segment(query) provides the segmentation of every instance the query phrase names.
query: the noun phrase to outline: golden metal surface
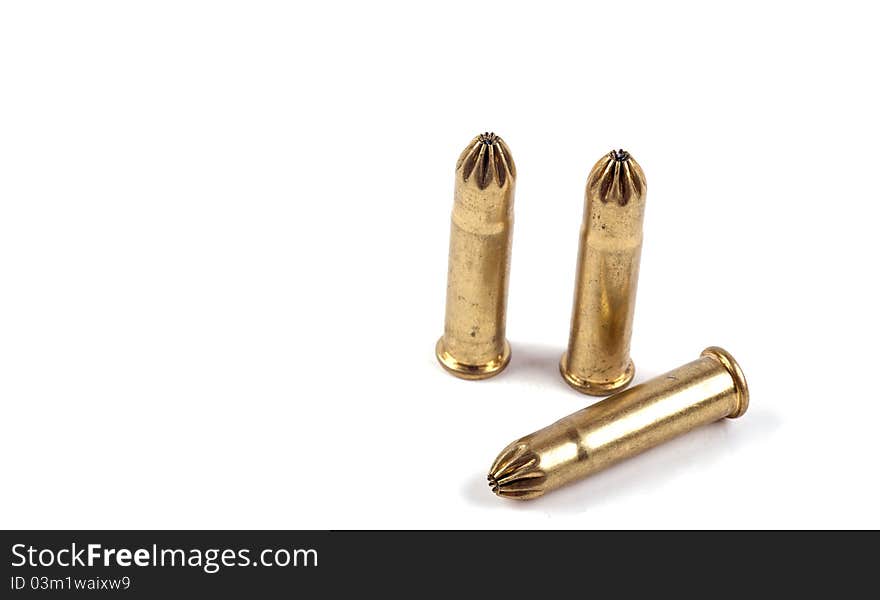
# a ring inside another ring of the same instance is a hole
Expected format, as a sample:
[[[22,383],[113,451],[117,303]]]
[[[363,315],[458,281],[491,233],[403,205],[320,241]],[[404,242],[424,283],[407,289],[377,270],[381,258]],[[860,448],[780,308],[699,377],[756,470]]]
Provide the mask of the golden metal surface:
[[[619,150],[610,153],[598,161],[589,174],[586,188],[570,334],[568,349],[560,361],[560,371],[567,383],[580,392],[595,395],[605,395],[628,385],[634,374],[634,366],[629,356],[642,240],[642,230],[647,183],[641,168],[627,152]]]
[[[513,220],[513,205],[516,171],[509,149],[501,138],[492,133],[484,133],[474,138],[461,154],[457,162],[448,267],[446,309],[444,333],[436,344],[436,355],[442,366],[452,374],[465,379],[483,379],[501,372],[510,360],[510,349],[505,337],[507,292]]]
[[[566,417],[547,427],[513,442],[501,452],[490,469],[488,479],[493,492],[502,497],[518,499],[531,499],[572,481],[580,479],[695,428],[726,417],[736,418],[744,414],[748,406],[748,388],[742,372],[733,357],[720,347],[710,347],[703,351],[700,358],[662,375],[614,395]]]

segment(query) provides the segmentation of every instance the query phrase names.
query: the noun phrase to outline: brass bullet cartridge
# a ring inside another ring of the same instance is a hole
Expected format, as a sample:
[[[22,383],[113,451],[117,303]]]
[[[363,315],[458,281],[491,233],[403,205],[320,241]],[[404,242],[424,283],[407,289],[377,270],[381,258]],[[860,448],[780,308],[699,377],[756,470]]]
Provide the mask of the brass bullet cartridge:
[[[587,180],[584,211],[581,229],[574,299],[568,348],[560,362],[560,372],[568,384],[578,391],[593,395],[607,395],[629,384],[634,374],[634,366],[629,355],[642,241],[642,230],[646,191],[645,177],[638,163],[626,151],[618,150],[609,153],[595,164]]]
[[[513,219],[513,206],[516,171],[509,149],[500,137],[488,132],[475,137],[460,155],[456,168],[448,267],[446,307],[444,334],[436,344],[436,355],[442,366],[453,375],[466,379],[481,379],[491,377],[504,369],[510,360],[510,348],[505,336],[507,294]]]
[[[726,417],[735,418],[742,416],[748,408],[748,388],[741,369],[730,354],[718,347],[710,347],[703,351],[699,359],[598,402],[512,443],[502,451],[491,467],[488,478],[492,491],[498,496],[523,500],[538,497],[551,490],[594,473],[626,458],[633,456],[697,427]]]

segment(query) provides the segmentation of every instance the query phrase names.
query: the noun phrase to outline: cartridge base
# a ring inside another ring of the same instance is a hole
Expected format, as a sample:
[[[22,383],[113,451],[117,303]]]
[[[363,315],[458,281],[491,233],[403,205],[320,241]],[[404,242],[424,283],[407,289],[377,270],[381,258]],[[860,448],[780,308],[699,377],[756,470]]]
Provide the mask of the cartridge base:
[[[438,360],[445,370],[457,377],[468,380],[477,380],[489,378],[503,371],[510,361],[511,353],[509,343],[505,340],[503,347],[502,354],[496,359],[483,364],[477,365],[466,364],[458,361],[446,350],[443,337],[441,337],[436,344],[436,355]]]
[[[560,361],[560,372],[566,382],[573,388],[582,393],[595,396],[605,396],[625,387],[631,382],[634,376],[634,362],[630,360],[623,374],[616,379],[610,382],[598,382],[582,379],[569,372],[567,365],[567,353],[564,353]]]
[[[721,363],[728,372],[733,380],[737,398],[736,409],[728,415],[727,418],[735,419],[745,414],[749,404],[749,393],[747,383],[743,373],[739,365],[730,353],[722,348],[715,346],[706,348],[701,354],[701,357],[709,357],[714,359]]]

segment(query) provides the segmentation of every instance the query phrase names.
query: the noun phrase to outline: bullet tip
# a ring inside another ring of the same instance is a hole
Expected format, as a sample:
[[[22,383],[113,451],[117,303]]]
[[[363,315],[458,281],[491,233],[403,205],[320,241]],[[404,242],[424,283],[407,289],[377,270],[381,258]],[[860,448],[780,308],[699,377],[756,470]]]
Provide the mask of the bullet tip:
[[[496,143],[500,138],[493,132],[484,132],[478,136],[480,142],[486,145],[490,146]]]
[[[615,161],[622,162],[628,160],[630,156],[628,152],[622,149],[616,150],[611,150],[610,155]]]
[[[596,163],[592,170],[588,179],[588,188],[604,204],[611,202],[624,207],[632,201],[638,201],[642,199],[646,191],[646,181],[641,168],[629,152],[622,149],[612,150]]]
[[[544,494],[545,474],[539,467],[539,457],[521,440],[510,445],[501,452],[493,464],[487,478],[491,491],[500,497],[523,500],[536,498]]]
[[[498,187],[504,187],[507,182],[512,183],[516,176],[515,166],[509,149],[501,137],[492,132],[485,132],[476,136],[468,145],[459,157],[456,167],[461,173],[462,179],[466,182],[473,180],[480,189],[485,189],[494,182]]]

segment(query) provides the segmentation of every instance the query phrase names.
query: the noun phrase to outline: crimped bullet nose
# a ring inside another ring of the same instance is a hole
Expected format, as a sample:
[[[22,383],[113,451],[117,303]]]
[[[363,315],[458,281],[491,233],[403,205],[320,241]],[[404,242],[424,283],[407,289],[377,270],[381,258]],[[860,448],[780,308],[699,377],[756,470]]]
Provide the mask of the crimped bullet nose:
[[[516,176],[516,169],[509,149],[501,137],[491,132],[484,132],[473,139],[459,157],[456,168],[465,182],[474,182],[480,190],[484,190],[494,183],[499,187],[512,183]]]
[[[532,451],[524,440],[520,440],[510,445],[501,452],[493,464],[488,475],[489,486],[496,496],[523,500],[536,498],[543,495],[546,475],[540,468],[540,457]]]
[[[644,174],[638,164],[627,151],[620,149],[611,151],[596,163],[588,178],[588,189],[604,204],[612,202],[624,207],[632,201],[640,201],[646,192],[646,183]]]

